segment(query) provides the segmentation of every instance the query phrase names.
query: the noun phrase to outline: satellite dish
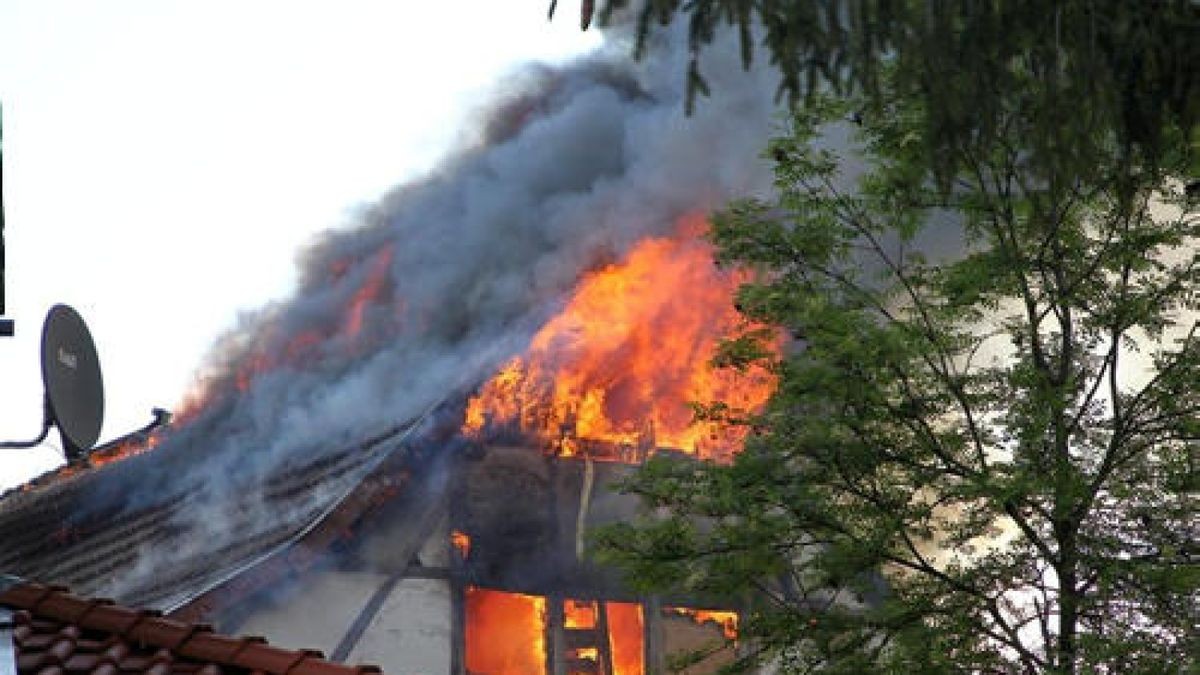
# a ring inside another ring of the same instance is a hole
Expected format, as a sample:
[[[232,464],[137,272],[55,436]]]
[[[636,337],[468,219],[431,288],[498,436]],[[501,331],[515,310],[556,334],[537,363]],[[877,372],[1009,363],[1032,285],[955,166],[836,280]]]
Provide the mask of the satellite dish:
[[[59,427],[68,461],[81,458],[96,444],[102,426],[104,407],[103,385],[98,355],[90,333],[81,316],[73,308],[59,303],[50,309],[43,327],[41,349],[41,363],[45,395],[47,422]]]

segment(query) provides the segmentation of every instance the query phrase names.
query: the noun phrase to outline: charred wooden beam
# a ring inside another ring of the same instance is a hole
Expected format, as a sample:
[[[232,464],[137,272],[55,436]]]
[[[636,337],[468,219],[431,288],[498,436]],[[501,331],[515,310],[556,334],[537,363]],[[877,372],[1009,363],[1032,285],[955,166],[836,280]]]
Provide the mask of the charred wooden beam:
[[[546,672],[552,675],[566,675],[568,671],[566,652],[568,648],[566,638],[564,603],[564,598],[556,593],[547,597],[547,604],[545,636],[546,654]]]
[[[602,600],[596,602],[597,621],[596,638],[600,664],[604,673],[610,675],[615,672],[612,650],[612,646],[606,603]]]

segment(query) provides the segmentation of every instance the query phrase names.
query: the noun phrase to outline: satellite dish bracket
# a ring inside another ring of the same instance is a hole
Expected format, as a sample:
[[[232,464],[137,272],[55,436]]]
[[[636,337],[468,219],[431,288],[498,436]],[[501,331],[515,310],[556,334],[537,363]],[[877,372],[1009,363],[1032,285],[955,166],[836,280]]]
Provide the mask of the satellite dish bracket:
[[[30,441],[18,441],[0,442],[0,449],[25,449],[34,447],[40,444],[46,439],[53,424],[53,420],[48,400],[44,399],[44,410],[43,425],[39,436]]]
[[[52,424],[48,423],[44,423],[41,431],[38,437],[30,441],[18,441],[0,442],[0,449],[23,449],[35,447],[43,442],[47,437]]]

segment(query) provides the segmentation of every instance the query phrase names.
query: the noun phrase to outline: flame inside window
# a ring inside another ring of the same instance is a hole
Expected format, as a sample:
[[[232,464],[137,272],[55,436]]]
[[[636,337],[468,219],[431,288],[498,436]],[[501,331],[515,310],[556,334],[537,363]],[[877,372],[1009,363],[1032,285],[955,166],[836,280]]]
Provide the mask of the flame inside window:
[[[546,672],[547,655],[545,638],[547,626],[547,600],[542,597],[471,587],[466,590],[466,666],[468,672],[492,675],[534,675]],[[563,630],[574,631],[584,639],[606,640],[613,675],[645,675],[643,609],[636,603],[603,602],[607,625],[607,634],[601,630],[599,615],[600,602],[568,600],[563,605]],[[600,644],[574,644],[567,639],[565,662],[594,666],[601,662]]]
[[[564,603],[564,628],[571,634],[591,637],[591,645],[583,645],[570,639],[566,640],[566,659],[568,673],[602,672],[597,668],[602,658],[597,642],[600,637],[597,630],[597,603],[567,599]],[[570,666],[577,663],[584,667],[577,669]]]
[[[610,602],[606,603],[614,670],[615,675],[642,675],[645,671],[644,659],[645,655],[643,614],[641,605],[631,603]]]
[[[492,675],[530,675],[544,672],[546,663],[545,628],[546,600],[541,597],[469,587],[466,591],[466,668],[468,672]]]

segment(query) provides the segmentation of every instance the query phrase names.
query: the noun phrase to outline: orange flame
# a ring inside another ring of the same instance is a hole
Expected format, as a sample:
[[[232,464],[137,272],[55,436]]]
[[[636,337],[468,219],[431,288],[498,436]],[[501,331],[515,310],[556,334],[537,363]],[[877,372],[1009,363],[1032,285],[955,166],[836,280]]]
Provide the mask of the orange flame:
[[[645,671],[644,656],[644,637],[642,608],[640,604],[613,602],[608,602],[606,605],[614,670],[614,675],[643,675]]]
[[[685,233],[671,238],[646,238],[623,260],[585,276],[565,308],[536,334],[526,355],[510,360],[469,403],[463,431],[478,436],[490,425],[508,425],[551,442],[558,453],[572,456],[590,439],[626,447],[670,447],[711,459],[728,459],[744,442],[745,430],[695,424],[689,403],[721,401],[741,410],[761,409],[774,387],[774,378],[768,373],[734,373],[709,366],[719,340],[734,333],[744,322],[733,306],[733,295],[744,275],[724,273],[714,265],[711,245]]]
[[[451,543],[464,560],[469,556],[471,541],[469,535],[463,532],[454,529],[451,533]]]
[[[697,624],[703,624],[707,622],[713,622],[720,626],[725,637],[730,640],[736,640],[738,633],[738,613],[731,611],[711,610],[674,607],[672,608],[664,608],[664,611],[689,617]]]
[[[388,245],[375,254],[371,262],[366,281],[355,293],[352,298],[346,316],[344,331],[352,340],[358,336],[363,326],[364,314],[368,305],[378,299],[388,279],[388,273],[393,255],[392,247]]]
[[[467,587],[466,643],[468,672],[489,673],[545,673],[546,655],[545,642],[546,598]],[[608,632],[607,638],[612,660],[611,669],[612,675],[645,675],[644,615],[642,606],[636,603],[604,602]],[[563,628],[577,630],[596,630],[599,626],[599,601],[567,600],[563,601]],[[567,661],[600,663],[600,646],[579,646],[568,648]],[[671,610],[691,616],[722,617],[733,613],[702,610]]]
[[[259,337],[257,344],[239,356],[230,369],[228,379],[217,377],[199,382],[184,398],[174,415],[173,427],[187,426],[216,401],[232,391],[246,392],[260,376],[286,366],[303,367],[319,358],[324,345],[338,339],[344,349],[353,350],[359,347],[368,307],[383,300],[388,287],[388,274],[393,257],[392,245],[387,245],[370,255],[365,281],[355,290],[336,325],[302,331],[282,341],[269,325]],[[157,434],[145,443],[126,443],[98,458],[93,455],[92,464],[105,464],[153,449],[160,439]],[[332,281],[342,279],[352,266],[350,258],[333,262],[330,272]],[[394,299],[397,310],[403,307],[402,299]]]
[[[564,628],[578,630],[595,630],[597,626],[597,608],[595,602],[588,601],[566,600],[564,604]],[[572,647],[568,644],[566,654],[568,662],[574,661],[593,664],[599,664],[601,659],[599,647],[589,646]]]
[[[607,636],[598,636],[608,640],[612,663],[612,675],[644,675],[644,640],[642,610],[639,604],[629,603],[605,602],[604,607],[607,619]],[[565,600],[564,605],[564,629],[594,630],[599,627],[599,603],[594,601]],[[567,658],[598,663],[601,657],[599,648],[589,646],[569,649]]]
[[[101,466],[132,456],[146,452],[156,447],[161,441],[161,432],[153,432],[143,440],[139,441],[135,440],[128,441],[106,451],[91,453],[88,457],[88,461],[93,467]]]
[[[466,591],[466,668],[468,672],[495,675],[525,675],[544,672],[546,663],[545,626],[546,599],[540,597],[469,587]]]
[[[565,628],[592,629],[596,627],[597,619],[597,610],[594,602],[567,600],[564,604],[564,624]]]

